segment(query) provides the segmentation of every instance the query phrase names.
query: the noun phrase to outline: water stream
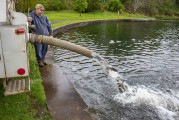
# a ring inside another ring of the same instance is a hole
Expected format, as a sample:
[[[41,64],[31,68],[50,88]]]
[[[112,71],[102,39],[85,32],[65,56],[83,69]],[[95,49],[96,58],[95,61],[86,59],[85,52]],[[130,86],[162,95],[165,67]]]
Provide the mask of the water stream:
[[[76,28],[58,36],[60,39],[64,39],[86,47],[101,55],[102,57],[94,55],[94,59],[90,59],[81,55],[58,48],[54,48],[54,55],[56,60],[70,81],[89,107],[87,111],[95,115],[96,120],[179,120],[179,22],[174,21],[172,22],[165,22],[137,23],[133,22],[107,23]],[[119,93],[119,88],[118,79],[125,82],[124,83],[127,87],[127,91],[123,93]]]
[[[123,77],[119,74],[118,75],[118,71],[106,61],[107,60],[103,58],[103,57],[96,53],[93,53],[93,59],[95,59],[98,63],[99,61],[99,63],[103,68],[107,75],[109,75],[113,81],[114,83],[115,81],[117,85],[118,83],[118,88],[120,93],[122,93],[128,90],[128,86],[130,86],[125,82]]]

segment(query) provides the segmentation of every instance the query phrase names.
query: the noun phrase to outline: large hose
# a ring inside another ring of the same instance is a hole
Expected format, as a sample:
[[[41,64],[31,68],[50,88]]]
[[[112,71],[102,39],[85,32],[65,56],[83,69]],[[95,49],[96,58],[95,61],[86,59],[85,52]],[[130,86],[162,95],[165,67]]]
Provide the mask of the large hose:
[[[30,34],[30,37],[29,42],[32,43],[48,44],[49,45],[56,46],[72,51],[88,57],[90,57],[88,58],[96,57],[94,53],[90,50],[84,47],[77,45],[73,43],[71,43],[66,41],[51,37],[47,36],[40,35]],[[127,87],[121,79],[117,79],[118,85],[119,90],[121,93],[127,90]],[[106,69],[112,69],[108,67],[107,67]],[[101,60],[101,58],[97,58],[100,60]],[[99,57],[98,54],[97,56]]]
[[[30,37],[29,42],[32,43],[48,44],[49,45],[56,46],[72,51],[88,57],[91,58],[92,58],[92,51],[86,48],[79,45],[77,45],[73,43],[66,41],[51,37],[47,36],[40,35],[30,34]]]

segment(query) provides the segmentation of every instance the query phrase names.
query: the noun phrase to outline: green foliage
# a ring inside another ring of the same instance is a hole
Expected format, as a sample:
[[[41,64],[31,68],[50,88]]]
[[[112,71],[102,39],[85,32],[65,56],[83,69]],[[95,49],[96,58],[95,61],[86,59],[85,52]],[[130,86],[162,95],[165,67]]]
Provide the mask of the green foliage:
[[[109,8],[108,7],[109,11],[119,11],[124,8],[123,7],[123,6],[119,0],[109,0],[108,4]]]
[[[154,0],[150,0],[150,1],[146,3],[142,8],[141,6],[141,10],[142,12],[141,13],[149,15],[154,15],[159,13],[159,11],[160,3],[158,1]],[[140,10],[139,9],[139,11],[140,11]]]
[[[150,13],[149,15],[163,14],[164,15],[171,15],[169,16],[173,15],[173,11],[172,8],[174,8],[175,0],[162,0],[164,1],[158,0],[149,0],[151,1],[147,3],[145,7],[149,9]]]
[[[101,10],[102,8],[102,4],[101,0],[87,0],[88,4],[88,6],[86,12],[90,12],[98,10]]]
[[[136,13],[148,15],[155,15],[159,14],[164,15],[177,15],[178,17],[179,9],[179,0],[81,0],[83,2],[81,3],[80,1],[78,6],[76,1],[75,6],[75,10],[81,12],[79,13],[86,12],[92,12],[102,10],[100,11],[105,11],[107,10],[112,11],[116,11],[125,10],[130,13]],[[28,8],[34,9],[35,5],[38,3],[40,3],[44,5],[48,11],[57,11],[67,9],[73,9],[74,7],[74,3],[76,0],[18,0],[17,4],[16,5],[17,11],[20,11],[26,13]],[[81,4],[85,1],[87,2],[83,5]],[[86,4],[87,4],[88,7],[86,9]],[[81,10],[80,8],[85,8]]]
[[[30,0],[25,1],[27,0],[18,0],[18,2],[16,2],[16,10],[19,11],[24,12],[22,13],[27,13],[28,12],[28,8],[32,8],[32,7],[34,3],[34,1],[30,2],[28,1]],[[34,7],[33,6],[33,8],[34,8]]]
[[[176,0],[175,2],[178,6],[179,4],[179,0]]]
[[[81,14],[81,13],[85,11],[85,10],[88,6],[88,4],[86,0],[75,0],[74,6],[76,11],[80,12],[80,16]]]
[[[19,11],[26,13],[27,13],[29,7],[32,11],[34,9],[36,4],[43,4],[46,10],[51,11],[59,11],[65,9],[67,9],[67,5],[63,2],[62,2],[59,0],[19,0],[16,4],[16,10]]]
[[[131,1],[132,3],[132,0],[120,0],[123,5],[126,6],[130,4]]]
[[[51,11],[59,11],[66,8],[66,5],[61,2],[62,1],[56,0],[53,0],[49,1],[44,1],[41,3],[45,6],[46,10]]]
[[[155,15],[159,14],[164,15],[171,15],[175,14],[175,11],[173,9],[175,8],[176,0],[125,0],[127,1],[123,0],[122,1],[122,3],[125,4],[126,10],[131,13],[138,13],[148,15]]]
[[[106,3],[102,3],[101,6],[100,10],[103,11],[103,12],[108,10],[108,4]]]

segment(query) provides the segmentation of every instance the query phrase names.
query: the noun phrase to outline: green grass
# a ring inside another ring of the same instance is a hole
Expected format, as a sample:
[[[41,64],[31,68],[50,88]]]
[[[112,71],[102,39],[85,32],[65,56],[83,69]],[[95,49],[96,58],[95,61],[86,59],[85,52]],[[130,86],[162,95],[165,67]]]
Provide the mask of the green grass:
[[[51,118],[49,113],[46,107],[45,102],[45,95],[43,87],[41,83],[42,82],[41,79],[38,67],[34,53],[34,48],[30,45],[29,44],[30,58],[30,67],[31,71],[30,75],[31,83],[31,92],[10,96],[5,97],[3,94],[4,90],[3,89],[3,85],[1,80],[0,83],[0,120],[50,120]],[[43,114],[39,114],[39,111],[45,113]]]
[[[95,12],[87,13],[83,13],[81,17],[78,12],[70,11],[58,11],[60,12],[52,11],[48,11],[44,13],[49,17],[49,18],[52,23],[53,28],[70,24],[80,22],[92,21],[97,20],[102,20],[119,19],[123,19],[140,18],[148,18],[147,16],[136,14],[123,13],[119,15],[117,13],[111,12]]]
[[[155,15],[155,19],[156,18],[160,20],[178,20],[179,18],[178,16],[173,16],[175,15],[171,16],[161,15]]]

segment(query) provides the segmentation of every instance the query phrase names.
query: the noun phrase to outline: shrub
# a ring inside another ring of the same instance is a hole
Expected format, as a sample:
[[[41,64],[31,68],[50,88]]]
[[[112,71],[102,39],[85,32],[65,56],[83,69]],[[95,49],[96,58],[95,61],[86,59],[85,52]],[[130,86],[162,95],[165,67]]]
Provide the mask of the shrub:
[[[87,1],[85,0],[75,0],[74,5],[76,11],[80,12],[80,17],[81,15],[81,13],[85,11],[88,5]]]
[[[64,4],[62,4],[62,2],[58,0],[52,0],[50,1],[43,1],[42,3],[45,7],[46,10],[51,11],[59,11],[63,9],[64,9]]]
[[[51,11],[58,11],[64,9],[68,8],[66,7],[68,6],[64,3],[63,3],[59,0],[41,0],[31,1],[19,0],[16,4],[16,10],[22,12],[27,13],[28,8],[30,8],[32,10],[34,9],[36,4],[43,4],[46,10]]]
[[[101,3],[101,11],[105,11],[108,10],[108,4],[107,3],[103,3],[102,5]]]
[[[102,8],[102,7],[101,3],[102,5],[101,0],[87,0],[88,4],[88,6],[86,10],[86,12],[90,12],[98,10],[101,10]]]
[[[141,13],[147,15],[154,15],[158,14],[167,15],[173,15],[174,13],[172,12],[175,12],[170,9],[173,9],[175,6],[175,2],[177,1],[173,0],[126,0],[130,2],[129,3],[126,7],[127,11],[133,13]],[[134,2],[134,1],[138,1],[139,2]],[[131,9],[133,8],[135,7],[135,9]],[[125,0],[121,0],[123,1]]]
[[[110,11],[119,11],[123,9],[124,8],[120,1],[118,0],[109,0],[108,5],[109,6],[108,9]]]

